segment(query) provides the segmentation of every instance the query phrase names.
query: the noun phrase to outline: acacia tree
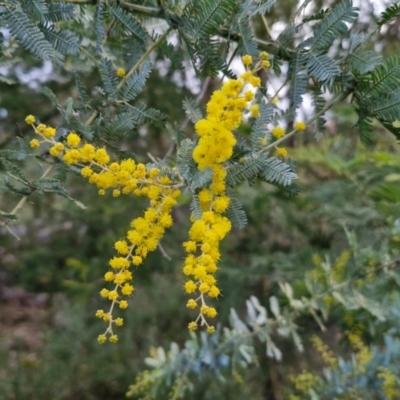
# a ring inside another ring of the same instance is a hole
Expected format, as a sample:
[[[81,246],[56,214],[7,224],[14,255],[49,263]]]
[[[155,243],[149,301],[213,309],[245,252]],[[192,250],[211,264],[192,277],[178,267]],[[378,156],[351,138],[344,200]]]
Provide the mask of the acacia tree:
[[[230,230],[243,228],[248,221],[234,189],[244,182],[264,181],[294,196],[298,193],[295,166],[283,144],[306,130],[322,136],[325,128],[325,114],[335,105],[343,102],[358,115],[357,127],[361,143],[371,145],[374,120],[398,137],[400,133],[400,60],[397,56],[384,59],[369,45],[381,28],[399,17],[400,7],[396,4],[387,8],[373,28],[362,33],[351,30],[359,11],[350,0],[344,0],[333,7],[310,14],[311,1],[302,2],[278,36],[270,32],[268,21],[269,14],[280,1],[229,0],[142,2],[72,0],[63,2],[38,0],[0,2],[2,61],[12,61],[23,48],[37,58],[51,61],[55,67],[75,76],[77,97],[60,100],[48,87],[42,90],[63,120],[58,127],[50,126],[28,112],[25,122],[32,128],[33,138],[17,137],[20,148],[1,150],[4,190],[17,198],[15,206],[1,211],[3,227],[14,236],[13,224],[31,194],[53,192],[81,204],[70,196],[64,184],[69,173],[77,173],[97,188],[100,196],[111,190],[113,196],[140,196],[148,199],[149,205],[141,216],[132,220],[124,238],[115,242],[115,254],[104,271],[105,286],[99,294],[109,302],[109,307],[96,311],[96,316],[105,321],[105,331],[98,336],[99,343],[118,341],[117,327],[123,325],[123,318],[115,316],[115,308],[136,307],[129,299],[135,289],[132,283],[134,267],[143,264],[148,253],[154,251],[164,253],[161,240],[173,223],[172,210],[182,199],[190,196],[191,226],[184,246],[187,256],[182,266],[185,292],[189,295],[186,307],[193,310],[193,320],[188,327],[190,331],[202,330],[203,348],[190,344],[183,352],[174,346],[168,358],[163,352],[154,355],[153,365],[158,368],[139,377],[128,394],[144,393],[155,398],[170,384],[174,398],[181,398],[190,387],[187,376],[205,366],[223,370],[227,362],[220,354],[229,354],[232,365],[254,363],[253,336],[265,342],[268,356],[281,359],[281,352],[272,339],[272,332],[292,337],[300,351],[304,348],[295,321],[304,312],[310,312],[320,324],[327,311],[321,299],[330,291],[349,309],[362,306],[378,318],[385,311],[359,291],[330,279],[347,261],[346,254],[334,265],[316,260],[317,272],[308,280],[309,298],[295,299],[289,282],[281,284],[289,306],[282,312],[275,297],[270,298],[271,318],[254,296],[247,302],[248,318],[246,324],[232,311],[232,328],[217,333],[213,322],[218,315],[215,300],[221,295],[218,283],[218,262],[220,258],[220,243]],[[191,66],[206,92],[212,78],[222,77],[220,87],[213,92],[204,111],[198,105],[198,100],[187,98],[182,105],[188,118],[181,126],[139,99],[150,73],[160,59],[179,72]],[[375,359],[355,336],[356,361],[340,364],[316,338],[316,345],[331,368],[324,382],[305,374],[294,379],[298,392],[319,398],[339,397],[355,386],[367,391],[369,386],[348,382],[366,374],[366,364],[374,371],[379,382],[377,391],[391,398],[396,381],[379,353]],[[123,142],[130,136],[148,132],[152,125],[170,134],[170,145],[166,154],[159,156],[140,154]],[[29,178],[20,163],[37,154],[43,165],[41,176]],[[100,75],[101,85],[86,88],[83,77],[94,69]],[[312,97],[312,116],[304,122],[300,109],[305,96]],[[230,66],[240,56],[245,70],[237,76]],[[265,29],[263,40],[255,34],[255,26]],[[273,92],[271,82],[280,82],[280,88]],[[250,128],[250,134],[245,133],[242,127],[245,122]],[[9,84],[9,77],[5,74],[0,78]]]

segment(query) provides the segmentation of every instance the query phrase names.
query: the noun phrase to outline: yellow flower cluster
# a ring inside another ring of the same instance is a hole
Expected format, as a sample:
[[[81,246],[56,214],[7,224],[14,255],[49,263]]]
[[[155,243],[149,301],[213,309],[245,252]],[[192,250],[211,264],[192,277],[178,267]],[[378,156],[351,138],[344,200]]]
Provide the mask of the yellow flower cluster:
[[[372,359],[372,354],[370,348],[365,345],[361,338],[361,334],[359,329],[356,328],[351,331],[346,333],[350,343],[353,348],[356,352],[356,357],[358,370],[362,373],[366,373],[366,367]]]
[[[350,250],[346,250],[341,253],[341,254],[336,260],[334,265],[332,269],[332,276],[335,281],[338,282],[342,281],[344,277],[345,271],[345,269],[350,259],[351,255],[351,251]]]
[[[338,365],[338,360],[334,353],[328,347],[318,336],[314,335],[311,337],[311,341],[314,347],[321,355],[325,363],[329,365],[332,368],[336,368]]]
[[[112,312],[116,304],[122,309],[128,308],[128,302],[122,297],[132,295],[134,288],[132,284],[133,275],[130,269],[132,265],[137,266],[141,265],[148,253],[156,249],[166,229],[171,226],[173,222],[171,212],[181,194],[179,188],[183,184],[173,182],[168,176],[161,174],[160,169],[156,168],[147,169],[144,164],[137,163],[132,159],[128,159],[113,163],[105,148],[97,148],[91,144],[82,144],[80,136],[74,132],[70,132],[66,137],[63,143],[55,140],[55,129],[41,124],[36,127],[34,117],[28,116],[25,121],[33,126],[36,133],[43,139],[39,142],[36,138],[31,141],[31,147],[38,147],[42,143],[47,143],[51,145],[50,154],[61,159],[67,164],[80,166],[82,176],[98,187],[100,196],[104,194],[106,190],[112,188],[114,197],[118,197],[122,193],[148,197],[151,206],[145,211],[143,216],[135,219],[131,222],[131,228],[127,233],[126,239],[117,241],[114,246],[119,256],[112,258],[109,262],[110,270],[104,274],[104,281],[115,285],[111,290],[103,288],[100,293],[102,297],[111,301],[110,311],[98,310],[95,315],[109,324],[104,334],[98,336],[99,343],[104,343],[109,336],[109,341],[115,344],[118,340],[118,336],[113,333],[113,325],[123,326],[123,318],[113,319]]]
[[[384,392],[389,400],[393,400],[397,398],[400,390],[400,386],[398,381],[393,373],[387,368],[382,367],[378,367],[378,371],[377,378],[383,380],[382,387],[383,392]]]
[[[212,181],[208,188],[204,188],[197,194],[202,211],[201,219],[195,220],[192,216],[193,224],[189,232],[189,240],[183,244],[188,255],[183,270],[188,279],[185,284],[186,293],[195,293],[197,297],[186,302],[189,309],[199,309],[199,313],[196,319],[189,324],[189,330],[193,331],[197,329],[199,323],[206,326],[209,333],[214,332],[214,327],[209,325],[206,318],[214,318],[217,314],[216,308],[206,305],[205,296],[216,298],[221,294],[214,276],[217,270],[217,263],[220,257],[219,248],[219,243],[231,229],[231,224],[228,218],[223,215],[229,207],[230,200],[226,193],[226,186],[225,182],[227,171],[223,165],[232,155],[236,140],[232,131],[238,128],[242,120],[244,110],[248,107],[248,103],[253,100],[254,94],[250,89],[241,94],[247,83],[258,88],[261,84],[260,78],[255,76],[256,68],[250,71],[249,67],[253,62],[252,57],[247,55],[241,58],[247,70],[237,79],[229,79],[219,90],[215,91],[207,105],[207,116],[196,123],[195,128],[199,141],[193,152],[193,158],[198,165],[199,171],[210,167],[213,172]],[[258,104],[253,104],[250,108],[250,114],[254,119],[260,115]]]
[[[127,74],[126,73],[125,69],[121,68],[118,68],[117,71],[117,76],[119,77],[123,77]]]
[[[310,389],[314,387],[318,384],[318,377],[309,372],[305,371],[304,371],[296,376],[291,375],[289,378],[295,386],[296,390],[303,393],[303,394],[307,394]]]

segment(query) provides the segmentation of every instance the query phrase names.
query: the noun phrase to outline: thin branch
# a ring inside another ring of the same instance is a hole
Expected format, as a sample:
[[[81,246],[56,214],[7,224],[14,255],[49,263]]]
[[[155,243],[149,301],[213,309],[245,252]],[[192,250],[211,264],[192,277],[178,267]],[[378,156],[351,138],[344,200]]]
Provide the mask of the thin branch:
[[[117,88],[119,89],[125,84],[128,79],[142,64],[147,58],[156,48],[168,35],[171,32],[172,28],[168,28],[147,50],[134,66],[131,69],[121,81],[118,86]]]
[[[165,250],[162,245],[161,242],[159,242],[158,247],[163,257],[170,261],[172,260],[172,259]]]
[[[310,124],[316,120],[327,111],[335,104],[340,101],[344,100],[350,93],[350,91],[345,91],[347,92],[342,93],[336,97],[323,108],[322,110],[317,113],[311,118],[305,122],[306,126],[310,125]],[[261,149],[260,152],[263,153],[280,144],[285,141],[291,137],[297,132],[299,132],[298,130],[294,129],[281,138],[275,141],[269,145]]]
[[[27,199],[34,191],[34,189],[33,188],[32,192],[22,198],[10,213],[11,214],[16,214],[23,206],[27,200]],[[54,164],[51,164],[42,175],[39,179],[39,180],[44,178],[50,173],[54,166]]]
[[[125,84],[127,80],[142,64],[150,54],[166,37],[170,32],[172,28],[169,28],[154,42],[138,61],[131,69],[121,81],[116,88],[119,89]],[[90,126],[99,114],[99,111],[94,111],[85,123],[86,126]]]
[[[272,37],[268,24],[268,23],[264,15],[263,14],[261,15],[263,23],[269,37],[269,38],[273,38]]]

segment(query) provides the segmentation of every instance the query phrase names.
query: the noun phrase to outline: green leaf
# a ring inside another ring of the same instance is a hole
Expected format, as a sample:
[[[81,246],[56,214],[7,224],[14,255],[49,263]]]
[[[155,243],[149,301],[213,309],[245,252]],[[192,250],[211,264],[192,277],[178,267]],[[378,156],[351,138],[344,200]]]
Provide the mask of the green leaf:
[[[75,8],[74,4],[64,3],[59,2],[55,3],[56,2],[51,2],[47,4],[48,12],[44,16],[46,21],[53,22],[58,22],[62,21],[71,20],[75,18]]]
[[[213,173],[212,169],[207,167],[203,170],[197,172],[193,177],[190,183],[190,186],[192,189],[203,188],[209,185],[210,184],[212,179]]]
[[[350,44],[349,53],[346,60],[352,70],[358,74],[364,74],[372,70],[382,63],[382,57],[375,53],[377,52],[366,50],[366,42],[368,38],[365,35],[358,33],[355,34],[350,37]]]
[[[131,133],[135,125],[133,117],[131,113],[123,113],[116,116],[113,120],[109,122],[104,126],[100,128],[101,132],[108,138],[115,140],[120,137],[125,136],[129,133]]]
[[[241,6],[239,17],[246,16],[252,17],[258,14],[259,15],[263,15],[271,10],[274,5],[276,4],[277,0],[261,0],[256,2],[253,0],[246,0]]]
[[[22,7],[27,14],[31,14],[36,21],[41,21],[45,18],[45,14],[49,13],[48,12],[48,8],[47,4],[45,0],[23,0],[21,3]]]
[[[5,15],[5,19],[10,33],[18,39],[22,46],[39,58],[46,60],[53,59],[58,62],[62,60],[53,49],[50,43],[46,39],[44,35],[39,28],[32,24],[26,14],[11,7],[10,7]]]
[[[230,199],[230,203],[226,213],[233,226],[239,229],[244,228],[247,224],[247,217],[234,191],[228,188],[227,193]]]
[[[101,75],[102,80],[104,89],[111,100],[115,97],[117,89],[118,83],[118,79],[116,75],[115,71],[110,60],[104,59],[99,62],[99,71]]]
[[[0,157],[1,157],[8,160],[15,160],[22,161],[26,159],[27,153],[19,151],[8,149],[2,149],[4,150],[0,150]]]
[[[152,108],[148,108],[143,104],[141,104],[136,106],[129,104],[124,108],[132,115],[133,119],[137,125],[143,124],[145,122],[150,122],[158,126],[162,125],[163,123],[168,117],[164,114],[159,111]]]
[[[75,55],[78,53],[80,40],[74,33],[70,31],[65,29],[57,31],[55,27],[50,25],[45,25],[41,24],[39,26],[45,37],[52,45],[54,49],[62,54],[68,54]]]
[[[96,7],[95,18],[96,40],[96,55],[101,56],[102,52],[102,47],[103,39],[105,35],[105,31],[103,23],[103,21],[107,13],[105,12],[107,11],[105,7],[103,2],[97,2]]]
[[[337,38],[342,37],[348,30],[346,22],[351,24],[354,21],[358,14],[358,8],[353,7],[351,0],[344,0],[334,7],[325,17],[321,23],[315,26],[313,30],[314,32],[311,47],[311,52],[318,51],[327,50]]]
[[[274,107],[269,103],[262,102],[259,108],[260,116],[256,118],[254,123],[252,127],[251,136],[251,142],[253,151],[257,151],[263,147],[261,140],[265,138],[270,141],[270,135],[267,126],[271,121],[272,116],[273,118]]]
[[[193,173],[193,172],[197,170],[192,155],[193,151],[195,147],[195,143],[189,139],[183,139],[180,143],[177,153],[177,167],[179,172],[186,181],[190,183]]]
[[[264,164],[264,168],[260,174],[261,178],[273,184],[276,183],[282,186],[287,186],[291,185],[293,180],[297,179],[297,174],[293,172],[293,167],[278,158],[272,157],[265,160]]]
[[[366,75],[363,78],[360,82],[360,84],[357,88],[356,96],[360,99],[370,98],[374,97],[375,98],[382,95],[386,95],[399,85],[400,79],[400,56],[394,56],[385,60],[382,64]]]
[[[301,104],[303,100],[302,96],[306,93],[308,78],[305,68],[307,63],[307,57],[301,54],[297,53],[289,62],[289,72],[288,72],[290,79],[290,96],[292,105],[294,109],[298,108]]]
[[[259,57],[259,52],[257,43],[254,38],[255,38],[254,32],[252,30],[250,23],[250,19],[244,17],[239,20],[238,27],[238,33],[240,34],[239,47],[239,53],[242,55],[250,55],[253,57]]]
[[[25,176],[20,168],[10,162],[5,158],[0,156],[0,160],[8,174],[14,178],[15,179],[25,184],[29,183]]]
[[[202,219],[201,218],[202,214],[202,210],[197,196],[196,194],[193,194],[191,203],[190,204],[190,210],[196,220]]]
[[[152,68],[152,64],[149,62],[145,62],[142,67],[140,72],[136,72],[131,76],[130,76],[121,90],[121,94],[123,99],[127,101],[134,100],[142,91],[151,72]]]
[[[242,163],[236,163],[230,166],[229,166],[226,179],[227,183],[231,187],[245,180],[252,180],[262,171],[265,166],[265,159],[258,155],[254,155],[251,157],[245,157]]]
[[[335,77],[339,76],[341,71],[339,67],[334,60],[325,54],[312,52],[309,56],[309,59],[307,64],[308,72],[310,76],[314,76],[317,81],[328,86],[328,87],[332,87]]]
[[[185,27],[190,33],[191,37],[196,39],[202,36],[215,34],[224,26],[227,18],[232,14],[236,7],[236,0],[219,0],[197,1],[192,2],[188,7],[186,7],[183,14]]]
[[[389,7],[383,12],[381,14],[381,18],[377,21],[377,25],[380,27],[396,19],[400,16],[400,5],[398,4],[394,4]]]
[[[139,22],[123,9],[116,4],[117,3],[112,3],[109,7],[109,12],[115,19],[118,23],[122,25],[129,34],[131,34],[138,40],[144,44],[147,40],[148,36],[146,32],[142,27]]]
[[[183,101],[183,107],[185,111],[187,117],[194,123],[198,121],[203,118],[203,116],[200,110],[197,105],[196,101],[193,99],[186,97]]]

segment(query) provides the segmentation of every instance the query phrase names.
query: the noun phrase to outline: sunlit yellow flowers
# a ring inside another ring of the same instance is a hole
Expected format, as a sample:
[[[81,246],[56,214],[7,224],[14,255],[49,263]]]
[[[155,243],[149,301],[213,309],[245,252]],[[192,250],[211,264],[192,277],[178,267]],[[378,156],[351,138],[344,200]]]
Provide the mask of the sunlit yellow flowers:
[[[25,119],[26,124],[30,125],[34,124],[36,120],[34,116],[32,115],[28,115]]]
[[[294,126],[295,130],[300,131],[304,131],[306,129],[306,125],[305,122],[301,121],[298,121],[294,123]]]
[[[272,128],[272,136],[276,138],[277,139],[279,139],[284,136],[286,132],[284,128],[280,126],[279,126]]]
[[[117,76],[119,77],[123,77],[127,74],[126,73],[125,69],[121,68],[118,68],[117,71]]]
[[[276,150],[277,154],[279,157],[283,157],[283,158],[287,156],[288,154],[287,149],[283,147],[277,147]]]

